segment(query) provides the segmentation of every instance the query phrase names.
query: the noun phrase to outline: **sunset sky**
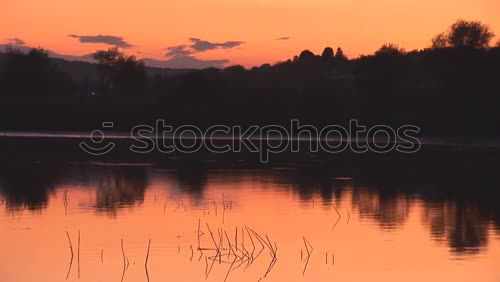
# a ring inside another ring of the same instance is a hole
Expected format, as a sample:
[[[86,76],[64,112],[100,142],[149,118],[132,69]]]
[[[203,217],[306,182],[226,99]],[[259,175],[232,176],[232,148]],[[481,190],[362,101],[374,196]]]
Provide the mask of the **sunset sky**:
[[[496,34],[500,34],[500,0],[381,0],[377,1],[369,0],[206,0],[111,0],[107,1],[99,0],[0,0],[0,44],[14,44],[35,47],[39,46],[60,54],[82,56],[114,44],[123,48],[126,53],[141,58],[152,58],[158,60],[170,60],[180,66],[195,63],[218,65],[242,64],[247,67],[289,59],[305,48],[319,54],[325,46],[340,47],[351,57],[374,52],[382,43],[395,43],[409,50],[427,47],[432,36],[443,31],[457,19],[478,20],[489,25]]]

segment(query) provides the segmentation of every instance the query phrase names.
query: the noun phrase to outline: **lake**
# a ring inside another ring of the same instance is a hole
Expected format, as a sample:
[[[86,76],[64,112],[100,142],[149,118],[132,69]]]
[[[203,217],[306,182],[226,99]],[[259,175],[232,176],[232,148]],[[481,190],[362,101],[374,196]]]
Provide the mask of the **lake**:
[[[35,281],[357,281],[500,281],[500,176],[498,172],[499,148],[426,145],[416,154],[327,154],[303,152],[275,155],[269,163],[261,165],[255,155],[248,153],[215,155],[207,152],[186,155],[156,153],[139,155],[119,150],[103,157],[85,155],[78,147],[78,140],[59,138],[0,138],[0,152],[3,156],[0,171],[0,280],[4,282]]]

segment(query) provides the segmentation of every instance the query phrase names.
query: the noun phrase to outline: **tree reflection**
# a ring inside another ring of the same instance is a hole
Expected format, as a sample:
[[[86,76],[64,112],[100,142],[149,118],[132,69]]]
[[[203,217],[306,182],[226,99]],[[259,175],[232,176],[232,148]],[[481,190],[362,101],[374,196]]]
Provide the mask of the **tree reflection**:
[[[203,193],[206,187],[208,181],[207,172],[207,168],[202,164],[198,162],[191,162],[189,163],[184,163],[178,166],[173,176],[177,183],[181,192],[187,194],[194,201],[198,202],[203,199]]]
[[[5,199],[7,210],[19,210],[25,208],[32,210],[40,209],[46,207],[48,201],[49,195],[60,181],[63,174],[63,170],[61,166],[52,164],[48,164],[36,162],[30,163],[11,163],[0,166],[0,192]]]
[[[324,207],[346,203],[359,214],[361,218],[373,221],[383,230],[394,230],[400,228],[407,222],[411,209],[421,208],[423,222],[433,239],[446,242],[452,252],[459,254],[476,253],[487,246],[491,227],[500,230],[500,208],[498,204],[500,179],[495,173],[498,156],[489,152],[471,152],[461,151],[461,155],[428,149],[428,153],[402,157],[389,155],[379,156],[365,155],[361,156],[343,155],[327,158],[319,156],[312,157],[295,156],[266,165],[246,160],[237,162],[233,159],[227,160],[207,161],[209,157],[200,155],[195,158],[160,161],[153,167],[115,163],[72,165],[53,163],[31,163],[26,161],[1,165],[0,173],[0,192],[5,201],[7,209],[42,209],[47,206],[50,194],[59,187],[83,186],[91,192],[95,190],[95,201],[90,204],[95,211],[115,215],[124,207],[129,207],[143,202],[153,174],[171,185],[165,185],[166,193],[176,193],[196,204],[205,201],[205,189],[217,189],[219,183],[241,190],[240,184],[249,181],[260,189],[272,189],[289,190],[304,202],[320,197]],[[472,160],[480,162],[480,166],[469,165]]]
[[[130,206],[144,201],[145,190],[148,184],[148,180],[144,168],[116,167],[108,170],[104,173],[95,175],[97,180],[96,191],[96,200],[95,207],[99,209],[114,213],[117,207],[124,206]]]
[[[376,191],[372,191],[364,189],[354,189],[352,196],[352,205],[358,208],[361,217],[376,219],[382,229],[387,230],[393,230],[398,228],[405,223],[409,215],[411,203],[409,198],[405,195],[384,195]]]
[[[423,218],[426,225],[430,226],[432,238],[439,240],[446,240],[452,252],[459,254],[478,253],[481,248],[486,246],[488,241],[488,223],[481,214],[478,207],[469,204],[465,202],[443,202],[441,203],[424,203],[425,207],[423,210]]]

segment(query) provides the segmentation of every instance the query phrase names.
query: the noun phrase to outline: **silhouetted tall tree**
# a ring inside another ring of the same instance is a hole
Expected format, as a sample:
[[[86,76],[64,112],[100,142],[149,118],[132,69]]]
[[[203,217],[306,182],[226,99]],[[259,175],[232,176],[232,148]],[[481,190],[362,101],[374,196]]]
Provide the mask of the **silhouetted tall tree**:
[[[459,20],[452,25],[451,25],[448,32],[437,35],[433,40],[433,47],[436,48],[450,47],[457,48],[487,48],[491,39],[495,36],[491,31],[489,26],[476,21]]]
[[[121,94],[138,94],[145,89],[147,85],[147,81],[144,64],[136,60],[135,56],[127,56],[119,51],[117,47],[106,50],[98,50],[93,54],[93,58],[99,63],[103,78],[104,83],[107,91],[112,90],[112,92],[117,92]]]
[[[93,54],[93,58],[98,62],[99,66],[99,70],[101,71],[102,79],[104,83],[106,88],[112,88],[112,78],[115,66],[120,62],[124,60],[124,54],[120,53],[117,47],[114,47],[107,50],[98,50]]]
[[[334,52],[332,48],[330,47],[326,47],[323,52],[322,54],[322,58],[325,60],[333,60],[334,56]]]
[[[338,47],[336,52],[335,55],[335,59],[338,61],[346,61],[348,60],[346,56],[344,54],[343,50],[339,47]]]

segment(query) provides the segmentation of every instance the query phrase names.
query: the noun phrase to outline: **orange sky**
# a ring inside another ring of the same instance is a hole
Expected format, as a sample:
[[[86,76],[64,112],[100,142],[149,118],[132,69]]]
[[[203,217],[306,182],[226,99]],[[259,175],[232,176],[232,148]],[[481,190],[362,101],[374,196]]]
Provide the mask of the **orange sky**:
[[[245,41],[237,48],[212,50],[195,54],[198,59],[229,59],[231,63],[251,66],[288,59],[305,48],[319,54],[325,46],[342,47],[347,55],[351,57],[372,52],[384,43],[393,42],[409,50],[428,46],[431,38],[459,18],[478,20],[490,25],[493,31],[500,35],[500,0],[381,0],[377,1],[369,0],[210,0],[144,0],[140,1],[124,0],[72,0],[0,0],[0,44],[6,43],[8,38],[20,38],[29,46],[40,46],[58,53],[76,55],[85,55],[99,48],[106,48],[104,44],[82,44],[77,39],[68,37],[69,34],[86,35],[110,35],[119,36],[135,47],[124,50],[129,54],[158,59],[165,59],[166,47],[189,43],[188,38],[193,37],[212,42]],[[290,37],[290,40],[274,40],[279,37]]]

